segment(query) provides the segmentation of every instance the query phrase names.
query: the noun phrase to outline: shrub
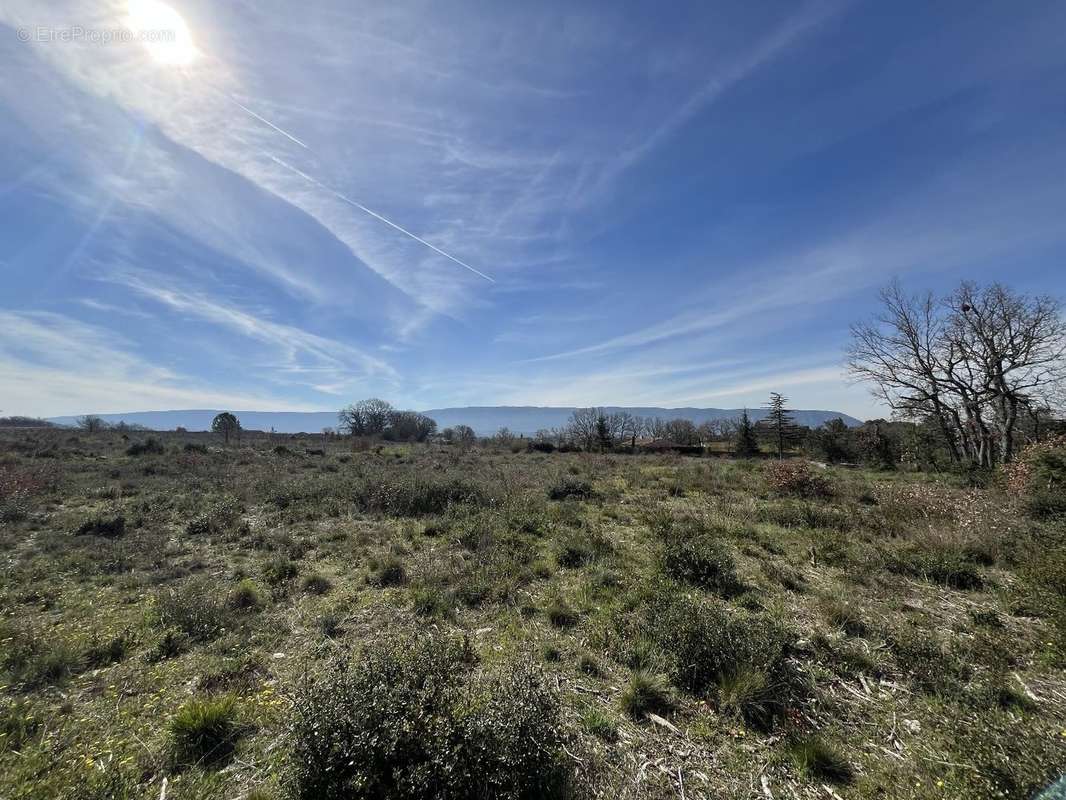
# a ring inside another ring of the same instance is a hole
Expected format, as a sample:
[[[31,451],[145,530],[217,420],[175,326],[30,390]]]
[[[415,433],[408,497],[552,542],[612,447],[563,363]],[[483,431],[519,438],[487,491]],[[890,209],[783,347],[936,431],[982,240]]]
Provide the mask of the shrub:
[[[14,522],[24,519],[29,513],[33,496],[55,488],[57,479],[48,472],[39,468],[35,469],[17,468],[13,466],[0,465],[0,522]]]
[[[235,700],[231,695],[214,698],[190,700],[182,706],[169,722],[168,729],[171,760],[176,766],[211,765],[224,762],[232,753],[239,735]]]
[[[0,665],[4,670],[6,681],[26,689],[30,689],[62,682],[79,668],[79,653],[65,640],[46,638],[31,630],[0,630],[0,639],[3,643],[0,653]]]
[[[914,544],[889,559],[886,566],[892,572],[922,578],[957,590],[971,590],[980,589],[984,582],[981,573],[974,562],[974,555],[953,546],[938,544],[919,545]]]
[[[588,732],[609,743],[615,743],[618,738],[618,725],[615,719],[605,712],[593,706],[589,706],[581,714],[582,727]]]
[[[149,437],[142,442],[133,442],[126,450],[127,455],[135,457],[148,454],[159,455],[165,453],[165,447],[159,440],[154,437]]]
[[[593,656],[587,653],[580,656],[578,662],[578,669],[585,674],[594,677],[602,677],[603,671],[599,661]]]
[[[1014,495],[1022,498],[1031,514],[1038,517],[1055,517],[1066,513],[1066,433],[1030,445],[1019,453],[1014,462],[1004,469],[1008,487]]]
[[[373,566],[369,579],[370,583],[382,588],[401,585],[407,583],[407,574],[403,563],[398,556],[390,555]]]
[[[561,536],[556,554],[556,561],[560,567],[569,568],[581,567],[610,552],[611,544],[602,534],[582,529],[578,531],[569,531]]]
[[[562,796],[566,775],[558,701],[548,690],[539,671],[527,664],[509,667],[496,678],[476,678],[471,674],[469,652],[462,642],[428,638],[389,638],[371,646],[357,662],[334,661],[323,673],[306,681],[296,692],[290,727],[290,776],[296,797],[319,800],[347,798],[427,798],[450,797],[535,798]]]
[[[592,485],[587,481],[572,475],[562,475],[547,488],[548,499],[559,501],[569,498],[587,499],[593,496],[594,492]]]
[[[449,595],[437,587],[420,587],[412,591],[412,603],[415,613],[425,617],[448,616],[451,610],[451,603],[449,599]]]
[[[716,598],[687,596],[668,585],[655,588],[645,599],[635,633],[638,639],[653,643],[663,655],[671,678],[680,688],[697,695],[732,687],[732,700],[744,696],[738,689],[744,673],[762,673],[765,691],[748,692],[753,704],[734,703],[734,708],[752,722],[768,727],[784,712],[798,688],[793,674],[785,658],[792,635],[768,616],[734,608]]]
[[[88,668],[99,668],[120,662],[124,659],[131,644],[131,638],[128,632],[123,632],[102,641],[97,634],[93,634],[89,643],[82,655],[83,665]]]
[[[75,536],[91,535],[106,538],[115,538],[120,537],[125,533],[126,521],[124,517],[120,515],[113,517],[94,517],[83,522],[74,532]]]
[[[0,708],[0,754],[8,752],[18,752],[37,734],[40,724],[28,702],[18,700],[6,702]]]
[[[795,740],[788,745],[788,753],[799,772],[809,778],[845,784],[853,782],[855,772],[844,756],[834,747],[819,738],[808,737]]]
[[[637,719],[642,718],[649,713],[663,714],[669,712],[674,704],[669,682],[665,676],[648,670],[636,670],[632,674],[619,699],[620,706],[624,712]]]
[[[825,476],[815,473],[808,462],[796,460],[769,462],[765,468],[766,481],[772,491],[782,495],[806,498],[826,498],[832,495],[832,485]]]
[[[313,573],[304,577],[301,584],[304,592],[317,595],[323,595],[328,593],[332,587],[330,580],[325,576],[319,573]]]
[[[179,655],[188,649],[190,641],[189,636],[182,631],[172,628],[163,631],[145,657],[146,663],[157,663]]]
[[[228,599],[228,604],[230,608],[241,610],[253,610],[261,608],[264,604],[263,594],[258,584],[250,578],[244,578],[238,584],[230,593]]]
[[[557,628],[566,628],[575,626],[579,619],[577,612],[570,607],[562,599],[554,599],[545,610],[550,623]]]
[[[861,609],[850,603],[833,598],[825,600],[824,607],[826,617],[831,624],[845,632],[848,636],[859,637],[865,636],[868,631],[868,627],[863,619]]]
[[[702,522],[694,519],[677,520],[667,528],[660,526],[660,534],[664,539],[662,558],[662,568],[668,576],[677,580],[714,591],[726,596],[735,595],[743,589],[737,576],[735,561],[728,545],[713,535]]]
[[[908,624],[885,632],[883,636],[895,655],[897,665],[915,684],[921,691],[936,695],[950,695],[957,694],[971,674],[971,669],[953,649],[943,646],[934,636]]]
[[[263,579],[272,586],[277,586],[295,578],[299,571],[299,565],[287,556],[279,554],[267,560],[262,567]]]
[[[735,561],[729,548],[725,543],[708,536],[699,538],[679,539],[667,544],[663,554],[663,567],[666,574],[675,579],[715,591],[726,596],[738,593],[742,587],[736,575]]]
[[[454,505],[466,505],[479,506],[489,504],[489,499],[482,487],[456,478],[445,480],[431,479],[418,475],[391,478],[375,477],[368,478],[356,488],[355,501],[363,510],[389,515],[410,517],[441,514]]]
[[[225,605],[207,581],[194,581],[174,589],[164,590],[155,595],[148,612],[150,621],[164,631],[171,629],[181,632],[194,641],[203,642],[212,639],[220,633],[227,621]]]

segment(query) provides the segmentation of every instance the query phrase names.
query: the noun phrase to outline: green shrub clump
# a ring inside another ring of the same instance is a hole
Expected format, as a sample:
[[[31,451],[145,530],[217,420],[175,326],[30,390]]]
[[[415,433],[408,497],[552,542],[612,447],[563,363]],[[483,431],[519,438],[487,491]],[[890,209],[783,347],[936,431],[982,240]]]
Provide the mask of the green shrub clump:
[[[232,753],[239,735],[239,727],[237,723],[236,703],[233,697],[228,696],[206,699],[193,699],[183,705],[171,719],[168,726],[170,741],[170,755],[175,766],[212,765],[224,762]]]
[[[568,782],[557,698],[547,688],[540,673],[529,664],[513,666],[495,678],[474,678],[468,646],[454,640],[397,637],[386,639],[370,647],[358,661],[336,661],[323,673],[306,681],[296,694],[289,732],[291,753],[290,778],[295,796],[303,799],[480,797],[485,798],[560,798]]]
[[[696,696],[716,696],[723,711],[735,712],[749,723],[762,728],[770,728],[783,714],[801,688],[787,658],[793,634],[767,615],[734,608],[718,598],[687,596],[675,585],[666,585],[649,591],[642,604],[642,612],[629,633],[635,642],[652,645],[666,664],[668,674],[675,685]]]
[[[592,485],[587,481],[572,475],[563,475],[548,487],[547,494],[549,499],[558,501],[570,498],[587,499],[593,496],[594,492]]]
[[[889,570],[895,573],[917,577],[958,590],[979,590],[985,582],[975,560],[974,555],[958,548],[941,545],[931,546],[913,545],[889,559],[886,565]]]
[[[742,590],[742,585],[737,576],[735,560],[728,545],[712,533],[701,520],[687,518],[659,525],[659,533],[663,540],[662,567],[665,573],[673,579],[699,587],[709,589],[725,596],[735,595]]]

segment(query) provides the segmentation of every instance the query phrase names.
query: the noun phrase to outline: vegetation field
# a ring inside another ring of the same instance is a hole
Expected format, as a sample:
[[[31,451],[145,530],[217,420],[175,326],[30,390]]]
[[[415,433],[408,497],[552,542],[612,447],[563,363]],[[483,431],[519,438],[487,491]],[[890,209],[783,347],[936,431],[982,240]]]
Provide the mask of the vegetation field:
[[[208,435],[24,430],[0,432],[0,798],[134,798],[561,797],[590,798],[1028,798],[1066,768],[1066,533],[1061,516],[1039,511],[992,473],[973,476],[825,467],[798,460],[543,452],[454,444],[356,446],[338,437],[253,435],[230,447]]]

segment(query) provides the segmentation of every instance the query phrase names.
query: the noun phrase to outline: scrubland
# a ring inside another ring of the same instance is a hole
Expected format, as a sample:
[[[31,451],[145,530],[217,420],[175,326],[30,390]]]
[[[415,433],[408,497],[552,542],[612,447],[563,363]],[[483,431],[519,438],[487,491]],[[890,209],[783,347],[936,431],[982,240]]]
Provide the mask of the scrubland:
[[[251,435],[229,448],[205,434],[129,434],[28,430],[0,432],[0,798],[570,797],[581,798],[1026,798],[1062,771],[1066,758],[1066,523],[996,477],[822,468],[802,461],[519,451],[437,444],[357,447],[340,438]]]

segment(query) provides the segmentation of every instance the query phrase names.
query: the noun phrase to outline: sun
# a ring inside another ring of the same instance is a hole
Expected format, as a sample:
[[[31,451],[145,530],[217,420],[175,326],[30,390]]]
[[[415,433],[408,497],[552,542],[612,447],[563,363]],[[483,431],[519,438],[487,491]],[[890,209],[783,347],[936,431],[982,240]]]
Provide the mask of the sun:
[[[160,0],[129,0],[127,8],[126,26],[140,38],[154,60],[162,64],[174,66],[186,66],[199,56],[188,27],[181,15],[173,8]]]

